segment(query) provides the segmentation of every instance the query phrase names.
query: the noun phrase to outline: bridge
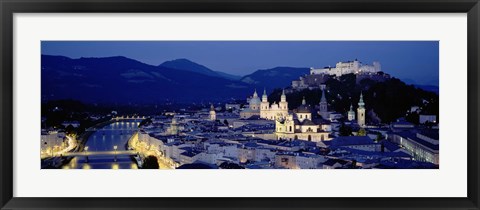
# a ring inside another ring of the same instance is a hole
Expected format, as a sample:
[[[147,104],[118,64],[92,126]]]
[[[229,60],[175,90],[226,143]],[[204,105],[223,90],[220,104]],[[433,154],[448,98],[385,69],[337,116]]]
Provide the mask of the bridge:
[[[133,127],[131,128],[120,128],[122,129],[118,128],[89,128],[85,130],[87,131],[135,131],[139,129],[137,127]]]
[[[144,116],[118,116],[111,119],[114,120],[142,120],[147,118]]]
[[[62,155],[62,156],[67,157],[71,157],[86,156],[90,157],[95,156],[103,156],[107,155],[116,156],[128,156],[137,155],[138,152],[137,152],[133,150],[119,150],[115,151],[100,151],[74,152],[67,152],[63,154]]]

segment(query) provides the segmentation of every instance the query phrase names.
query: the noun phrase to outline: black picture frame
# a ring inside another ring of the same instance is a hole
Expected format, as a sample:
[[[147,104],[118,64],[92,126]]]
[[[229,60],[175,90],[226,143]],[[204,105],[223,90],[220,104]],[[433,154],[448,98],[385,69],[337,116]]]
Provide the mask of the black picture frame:
[[[1,100],[0,125],[1,140],[0,145],[0,187],[1,191],[0,202],[1,209],[168,209],[355,209],[359,208],[366,209],[479,209],[479,131],[478,127],[479,111],[479,46],[479,20],[480,6],[478,0],[407,0],[403,1],[395,0],[339,0],[335,1],[327,0],[251,0],[245,1],[233,0],[229,1],[215,0],[87,0],[0,0],[1,16],[1,54],[0,59],[1,69],[0,96]],[[310,13],[351,13],[468,13],[468,24],[468,158],[468,196],[464,198],[313,198],[152,198],[38,198],[13,197],[13,138],[13,111],[15,107],[13,103],[13,14],[18,13],[116,13],[120,12],[149,13],[185,13],[190,12],[197,13],[206,12],[239,13],[256,12],[277,13],[281,12]]]

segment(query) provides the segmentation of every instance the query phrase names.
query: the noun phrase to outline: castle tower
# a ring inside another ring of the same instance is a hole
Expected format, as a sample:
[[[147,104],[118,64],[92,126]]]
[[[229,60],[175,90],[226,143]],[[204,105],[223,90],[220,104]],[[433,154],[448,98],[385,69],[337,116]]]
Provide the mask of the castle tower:
[[[279,103],[279,108],[282,110],[288,110],[288,102],[286,100],[285,90],[283,89],[281,97],[281,101]]]
[[[350,109],[350,111],[349,109],[347,116],[348,114],[348,120],[351,121],[355,120],[355,112],[353,111],[353,107],[351,104]]]
[[[209,111],[210,119],[211,121],[215,121],[216,119],[216,114],[213,104],[212,104],[210,108],[210,113]]]
[[[358,123],[360,127],[364,127],[365,125],[365,111],[366,111],[364,106],[365,104],[363,100],[363,93],[361,93],[359,102],[358,102],[357,115]]]

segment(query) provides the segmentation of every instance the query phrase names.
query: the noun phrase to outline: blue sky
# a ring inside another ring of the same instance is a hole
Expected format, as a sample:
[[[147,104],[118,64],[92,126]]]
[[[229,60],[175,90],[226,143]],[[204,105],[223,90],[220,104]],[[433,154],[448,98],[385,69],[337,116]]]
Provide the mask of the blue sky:
[[[186,58],[214,70],[241,76],[249,74],[259,69],[266,69],[279,66],[302,67],[315,67],[334,66],[336,62],[357,59],[365,64],[370,64],[374,61],[380,61],[383,71],[403,80],[408,83],[439,86],[439,43],[435,41],[43,41],[41,50],[44,55],[63,55],[71,58],[92,57],[125,56],[152,65],[158,65],[166,61],[181,58]]]

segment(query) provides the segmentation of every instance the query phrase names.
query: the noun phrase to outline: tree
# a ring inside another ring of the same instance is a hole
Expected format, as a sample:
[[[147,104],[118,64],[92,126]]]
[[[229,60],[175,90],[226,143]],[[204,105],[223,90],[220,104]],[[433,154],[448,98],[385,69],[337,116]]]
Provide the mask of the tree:
[[[419,114],[416,112],[412,112],[414,113],[407,114],[405,118],[406,120],[407,121],[411,123],[416,124],[418,125],[419,123]]]
[[[224,123],[227,127],[229,124],[227,120],[225,118]]]
[[[75,133],[75,129],[72,125],[68,125],[65,129],[65,133],[68,135],[74,134]]]
[[[152,119],[151,118],[147,118],[143,120],[139,123],[138,127],[139,127],[150,124],[152,123]]]
[[[358,131],[357,136],[366,136],[367,134],[366,130],[363,128],[362,128]]]
[[[351,127],[346,125],[342,123],[342,124],[339,130],[339,135],[342,136],[351,136],[352,134],[352,129]]]
[[[154,156],[150,155],[151,156],[146,157],[143,162],[142,167],[142,169],[159,169],[158,159]]]

